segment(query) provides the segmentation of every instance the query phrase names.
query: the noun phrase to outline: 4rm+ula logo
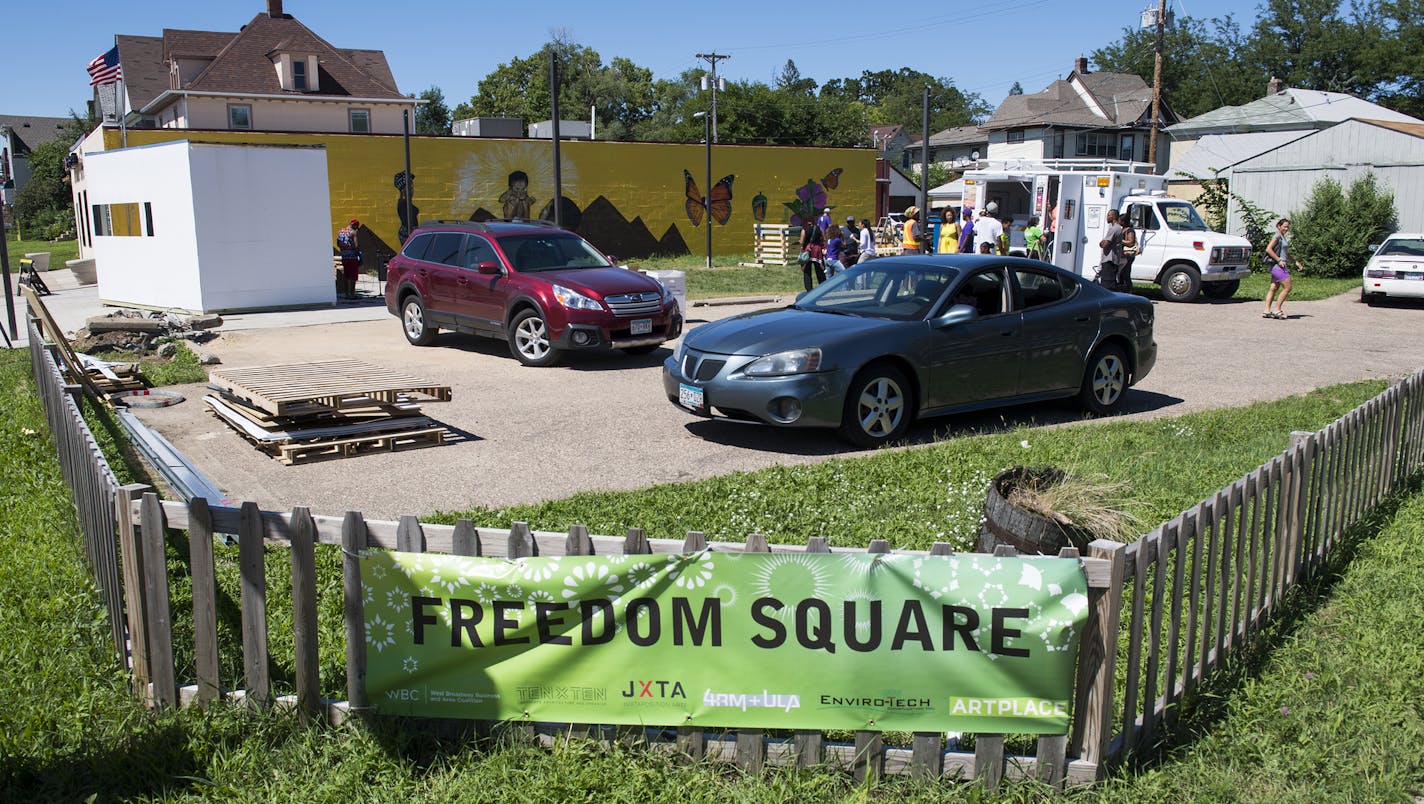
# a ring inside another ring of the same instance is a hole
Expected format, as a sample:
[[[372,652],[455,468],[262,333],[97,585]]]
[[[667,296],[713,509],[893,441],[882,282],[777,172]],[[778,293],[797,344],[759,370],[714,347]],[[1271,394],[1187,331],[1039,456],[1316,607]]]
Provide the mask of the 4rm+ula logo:
[[[631,680],[626,691],[621,692],[622,697],[629,698],[661,698],[666,699],[687,697],[680,681],[656,680]]]

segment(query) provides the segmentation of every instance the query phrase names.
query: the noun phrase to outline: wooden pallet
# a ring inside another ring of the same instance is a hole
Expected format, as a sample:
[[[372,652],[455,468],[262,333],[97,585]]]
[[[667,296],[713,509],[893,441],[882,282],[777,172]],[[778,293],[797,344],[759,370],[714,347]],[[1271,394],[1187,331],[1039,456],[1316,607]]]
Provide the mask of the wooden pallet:
[[[800,250],[801,227],[782,224],[755,224],[754,229],[754,253],[756,262],[760,264],[787,265],[795,264]]]
[[[285,364],[229,369],[210,373],[210,385],[227,397],[276,416],[292,415],[294,411],[313,412],[313,404],[335,410],[370,406],[372,402],[396,404],[408,401],[414,395],[437,401],[450,401],[451,386],[438,385],[423,379],[351,359],[336,359],[309,363]]]
[[[290,465],[303,461],[327,458],[342,458],[373,451],[395,451],[401,449],[443,445],[449,431],[443,427],[432,427],[417,430],[296,443],[289,443],[273,445],[273,456],[283,464]]]

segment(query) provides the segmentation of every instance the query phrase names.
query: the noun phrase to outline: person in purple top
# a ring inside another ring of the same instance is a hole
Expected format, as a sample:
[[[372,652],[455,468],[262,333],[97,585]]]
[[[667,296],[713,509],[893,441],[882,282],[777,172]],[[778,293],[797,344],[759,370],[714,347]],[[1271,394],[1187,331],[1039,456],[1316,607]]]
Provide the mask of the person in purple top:
[[[845,266],[841,261],[845,246],[841,228],[838,224],[830,223],[826,231],[826,253],[825,266],[828,279],[845,270]]]
[[[972,207],[964,206],[962,212],[962,229],[958,246],[959,253],[973,253],[974,245],[974,230],[973,211]]]

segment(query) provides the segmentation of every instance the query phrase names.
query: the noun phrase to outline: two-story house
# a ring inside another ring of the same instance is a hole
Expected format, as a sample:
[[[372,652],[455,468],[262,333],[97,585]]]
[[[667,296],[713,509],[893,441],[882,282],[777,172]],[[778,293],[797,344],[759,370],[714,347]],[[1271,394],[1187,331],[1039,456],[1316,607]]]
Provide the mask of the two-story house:
[[[1040,92],[1007,96],[981,128],[988,134],[987,160],[994,162],[1076,160],[1147,162],[1152,121],[1152,88],[1138,75],[1089,71],[1086,58],[1079,57],[1067,79],[1058,79]],[[1159,128],[1175,122],[1169,110],[1161,104]],[[1164,136],[1159,133],[1158,163],[1165,164]]]
[[[165,29],[161,36],[118,35],[115,39],[123,76],[124,99],[117,104],[129,127],[231,130],[372,133],[402,133],[402,111],[414,111],[418,101],[401,94],[382,50],[336,48],[283,10],[282,0],[268,0],[267,9],[236,32]],[[95,103],[116,114],[112,103],[99,103],[113,87],[96,88]]]
[[[10,209],[18,193],[30,176],[28,156],[31,148],[57,138],[68,120],[64,118],[0,115],[0,196],[6,208],[6,227],[13,225],[13,215]]]

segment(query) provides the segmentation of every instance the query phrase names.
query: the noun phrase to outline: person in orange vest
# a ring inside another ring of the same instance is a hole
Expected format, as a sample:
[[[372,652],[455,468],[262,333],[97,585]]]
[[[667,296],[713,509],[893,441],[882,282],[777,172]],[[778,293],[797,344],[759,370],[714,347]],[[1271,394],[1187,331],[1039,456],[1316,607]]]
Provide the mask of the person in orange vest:
[[[920,209],[915,206],[910,206],[905,211],[906,220],[903,226],[902,247],[901,254],[922,254],[924,238],[923,230],[920,220]]]

